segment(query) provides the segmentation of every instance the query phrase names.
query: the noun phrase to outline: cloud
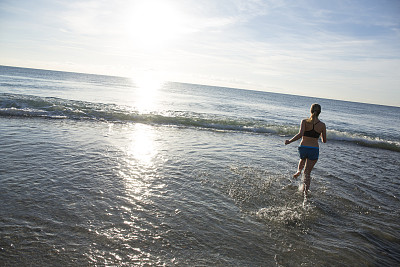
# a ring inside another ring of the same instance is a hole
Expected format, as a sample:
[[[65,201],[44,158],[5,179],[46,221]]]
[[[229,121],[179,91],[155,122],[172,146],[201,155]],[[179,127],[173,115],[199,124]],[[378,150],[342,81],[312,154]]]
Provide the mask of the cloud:
[[[108,0],[34,1],[5,1],[0,2],[0,24],[3,54],[7,51],[7,58],[18,58],[21,53],[15,52],[18,47],[22,48],[27,62],[31,50],[31,60],[37,60],[37,55],[42,55],[45,67],[51,62],[70,62],[67,67],[88,66],[87,72],[96,72],[96,66],[105,66],[123,70],[152,68],[167,73],[176,80],[191,79],[201,83],[258,89],[271,89],[301,94],[317,93],[335,98],[336,91],[365,88],[369,92],[375,92],[376,88],[384,88],[388,95],[397,90],[400,81],[396,72],[400,67],[400,4],[396,1],[377,2],[366,0],[361,1],[273,0],[150,0],[153,6],[160,9],[147,21],[152,32],[163,31],[164,42],[139,27],[146,27],[133,18],[138,4],[145,2],[140,0]],[[158,30],[154,15],[164,17],[159,23],[168,18],[161,13],[161,2],[173,9],[178,19],[172,24],[165,23]],[[176,38],[166,41],[171,32]],[[148,39],[140,43],[140,35]],[[173,31],[167,32],[173,26]]]

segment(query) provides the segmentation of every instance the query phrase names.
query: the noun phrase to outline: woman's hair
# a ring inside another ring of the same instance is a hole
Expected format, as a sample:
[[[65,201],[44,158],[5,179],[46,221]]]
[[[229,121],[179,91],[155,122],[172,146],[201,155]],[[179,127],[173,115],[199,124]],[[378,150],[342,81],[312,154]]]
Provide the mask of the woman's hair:
[[[318,117],[321,112],[321,106],[318,104],[312,104],[311,108],[311,112],[314,116],[318,118]]]

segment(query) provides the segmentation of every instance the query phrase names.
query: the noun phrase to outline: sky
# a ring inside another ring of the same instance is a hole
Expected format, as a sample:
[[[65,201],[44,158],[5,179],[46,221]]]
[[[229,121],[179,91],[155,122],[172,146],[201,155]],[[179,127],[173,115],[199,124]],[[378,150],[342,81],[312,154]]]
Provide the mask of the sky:
[[[400,106],[400,0],[184,0],[0,0],[0,65],[16,66],[130,77],[134,79],[145,76],[161,80],[230,87],[388,105]]]

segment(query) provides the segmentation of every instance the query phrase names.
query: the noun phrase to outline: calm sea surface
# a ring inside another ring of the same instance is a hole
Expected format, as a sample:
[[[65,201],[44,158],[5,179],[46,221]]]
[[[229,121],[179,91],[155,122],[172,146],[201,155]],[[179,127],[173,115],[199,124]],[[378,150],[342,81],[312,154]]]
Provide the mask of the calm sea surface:
[[[89,265],[138,266],[400,266],[400,108],[218,87],[156,81],[149,77],[124,78],[0,66],[0,266],[85,266]],[[290,178],[296,169],[298,160],[296,143],[285,147],[284,140],[297,133],[300,120],[307,117],[311,103],[319,103],[322,107],[321,119],[328,126],[328,143],[320,145],[320,158],[312,174],[311,193],[306,200],[298,190],[299,182]]]

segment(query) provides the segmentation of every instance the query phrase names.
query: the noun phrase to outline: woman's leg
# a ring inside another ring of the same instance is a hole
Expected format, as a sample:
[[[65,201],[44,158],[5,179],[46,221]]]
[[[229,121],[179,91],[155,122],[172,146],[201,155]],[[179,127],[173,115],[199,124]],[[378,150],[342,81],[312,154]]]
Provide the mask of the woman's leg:
[[[310,187],[311,177],[311,172],[313,168],[317,161],[318,160],[313,160],[307,159],[306,161],[304,175],[304,181],[303,179],[304,187],[304,191],[307,195],[307,193]]]
[[[293,176],[295,178],[296,178],[301,174],[302,170],[304,167],[306,160],[307,159],[300,159],[298,166],[298,170],[297,171]]]

